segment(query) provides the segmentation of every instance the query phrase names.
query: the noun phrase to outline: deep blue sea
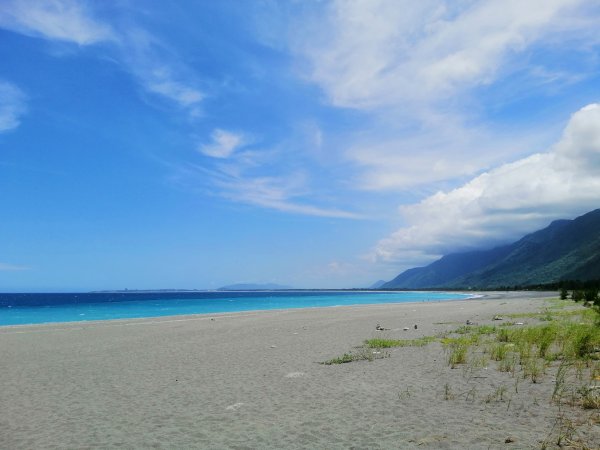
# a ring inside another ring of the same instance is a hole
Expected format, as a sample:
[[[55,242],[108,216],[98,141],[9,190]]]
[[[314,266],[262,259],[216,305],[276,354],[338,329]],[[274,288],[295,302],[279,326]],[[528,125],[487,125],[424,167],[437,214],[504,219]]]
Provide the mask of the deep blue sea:
[[[0,325],[14,325],[120,319],[140,318],[263,310],[341,306],[354,305],[416,302],[431,302],[469,298],[465,294],[441,292],[376,292],[354,291],[298,291],[200,292],[142,292],[128,293],[4,294],[0,294]]]

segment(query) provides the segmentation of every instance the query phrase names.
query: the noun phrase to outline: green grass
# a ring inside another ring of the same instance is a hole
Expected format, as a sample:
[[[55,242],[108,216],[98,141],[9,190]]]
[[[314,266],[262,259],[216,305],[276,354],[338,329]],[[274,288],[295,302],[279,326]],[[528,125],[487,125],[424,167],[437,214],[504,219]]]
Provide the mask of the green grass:
[[[337,357],[323,362],[320,364],[329,365],[340,364],[349,363],[355,361],[355,355],[353,355],[349,353],[344,353],[341,357]]]
[[[600,376],[600,312],[592,308],[571,309],[566,307],[570,302],[554,301],[551,308],[535,313],[503,314],[507,317],[525,317],[537,320],[527,325],[517,325],[508,321],[497,325],[462,326],[442,335],[408,339],[374,338],[365,340],[363,345],[357,349],[321,363],[327,365],[341,364],[364,360],[370,361],[390,356],[384,349],[406,347],[421,347],[437,341],[442,344],[447,354],[447,361],[451,368],[466,364],[485,367],[487,361],[496,362],[495,366],[498,370],[512,374],[516,380],[525,378],[536,384],[556,360],[571,372],[577,369],[577,379],[583,383],[583,372],[591,373],[590,380],[598,381]],[[592,408],[600,401],[596,392],[587,392],[585,400],[586,407]],[[578,401],[581,406],[584,402],[583,394]]]
[[[507,356],[510,349],[514,348],[514,344],[498,343],[493,343],[489,349],[490,356],[492,360],[497,361],[503,361]]]
[[[390,356],[388,352],[377,351],[373,349],[362,346],[357,348],[353,351],[346,353],[339,357],[334,358],[322,362],[319,364],[328,365],[336,365],[349,363],[357,361],[372,361],[376,359],[382,359]]]
[[[466,325],[453,331],[453,333],[460,334],[490,335],[496,333],[496,327],[491,325],[472,326]]]
[[[375,338],[366,340],[365,343],[366,347],[380,349],[384,348],[405,347],[421,347],[426,345],[437,340],[432,336],[424,336],[424,337],[413,339],[393,339]]]

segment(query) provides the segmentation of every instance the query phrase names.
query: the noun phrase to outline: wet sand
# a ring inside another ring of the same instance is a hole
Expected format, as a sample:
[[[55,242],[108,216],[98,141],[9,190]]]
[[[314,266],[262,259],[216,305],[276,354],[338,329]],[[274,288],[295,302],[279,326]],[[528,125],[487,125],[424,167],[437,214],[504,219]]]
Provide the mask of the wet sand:
[[[0,405],[0,448],[329,448],[437,448],[536,448],[551,433],[559,410],[550,401],[554,380],[550,373],[535,384],[521,379],[516,387],[513,377],[489,367],[450,369],[441,344],[391,349],[389,358],[327,366],[318,363],[341,355],[371,337],[415,338],[454,329],[468,321],[491,324],[494,314],[542,311],[547,294],[532,293],[486,294],[487,298],[462,301],[306,309],[116,321],[5,327],[0,328]],[[485,401],[503,385],[507,392],[502,400]],[[585,432],[594,438],[597,426]],[[390,330],[375,331],[377,323]],[[508,436],[515,442],[504,443]]]

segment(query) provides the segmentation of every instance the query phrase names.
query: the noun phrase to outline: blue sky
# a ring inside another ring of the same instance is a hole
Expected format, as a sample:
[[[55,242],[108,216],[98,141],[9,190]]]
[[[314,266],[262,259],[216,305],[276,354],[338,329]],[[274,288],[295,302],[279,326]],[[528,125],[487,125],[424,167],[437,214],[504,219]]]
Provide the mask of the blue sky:
[[[0,291],[45,291],[106,289],[211,288],[238,282],[276,283],[300,287],[364,287],[379,279],[390,279],[406,268],[428,263],[446,252],[507,243],[558,218],[571,218],[600,206],[600,4],[573,0],[403,1],[399,0],[162,2],[156,1],[4,0],[0,12]]]

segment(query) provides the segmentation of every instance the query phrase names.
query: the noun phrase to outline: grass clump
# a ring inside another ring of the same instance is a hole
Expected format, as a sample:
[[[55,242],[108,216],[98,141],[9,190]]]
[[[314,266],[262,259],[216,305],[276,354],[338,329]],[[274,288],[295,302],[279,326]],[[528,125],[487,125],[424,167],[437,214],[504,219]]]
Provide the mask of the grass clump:
[[[581,406],[585,409],[600,409],[600,389],[594,389],[598,386],[592,387],[584,387],[580,388],[578,392],[581,396]]]
[[[496,343],[491,346],[489,350],[491,359],[497,361],[504,361],[510,349],[514,347],[514,344]]]
[[[467,354],[471,345],[475,344],[478,340],[476,335],[471,336],[469,335],[453,338],[445,338],[441,340],[445,348],[449,351],[448,363],[452,368],[456,368],[458,365],[467,363]]]
[[[368,361],[370,362],[376,359],[382,359],[390,356],[387,352],[376,351],[370,348],[364,347],[358,347],[356,351],[344,353],[342,356],[334,358],[319,363],[325,365],[336,365],[349,363],[357,361]]]
[[[384,348],[405,347],[421,347],[426,345],[436,340],[436,338],[432,336],[424,336],[424,337],[413,339],[393,339],[377,338],[369,339],[365,341],[365,346],[369,348],[373,348],[380,349]]]
[[[489,403],[493,401],[504,401],[505,393],[506,395],[507,390],[506,386],[503,385],[496,388],[496,390],[492,393],[485,397],[485,403]]]
[[[491,325],[487,325],[473,326],[466,325],[454,330],[454,334],[463,334],[486,335],[490,335],[496,333],[496,327]]]
[[[320,364],[329,365],[340,364],[349,363],[355,361],[355,356],[350,353],[344,353],[342,356],[334,358],[331,359],[323,362]]]

